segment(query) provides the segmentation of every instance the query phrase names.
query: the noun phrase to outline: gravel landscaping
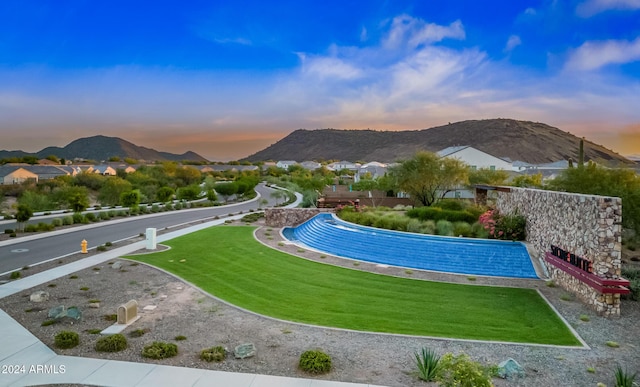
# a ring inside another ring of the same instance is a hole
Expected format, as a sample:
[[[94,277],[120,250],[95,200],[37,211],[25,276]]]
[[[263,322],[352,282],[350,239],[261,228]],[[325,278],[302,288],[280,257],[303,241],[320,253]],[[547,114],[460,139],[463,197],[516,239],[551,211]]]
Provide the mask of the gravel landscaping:
[[[59,354],[240,372],[278,375],[374,384],[388,386],[419,386],[430,385],[417,379],[412,355],[426,345],[440,354],[448,352],[468,354],[474,360],[494,365],[511,357],[525,368],[526,378],[515,380],[494,379],[495,386],[594,386],[600,381],[612,387],[614,369],[618,364],[632,372],[640,371],[640,302],[622,301],[622,317],[610,319],[600,317],[578,302],[569,298],[561,288],[548,286],[543,280],[512,280],[483,277],[457,276],[380,266],[324,255],[281,242],[277,229],[268,230],[263,226],[255,235],[265,244],[304,258],[347,267],[412,278],[464,283],[530,287],[538,289],[570,324],[591,349],[551,347],[463,341],[364,333],[295,324],[259,316],[226,304],[162,271],[124,259],[119,259],[88,269],[64,277],[0,300],[0,307]],[[89,331],[103,329],[113,324],[104,317],[116,313],[117,307],[131,299],[138,300],[141,318],[124,331],[130,346],[122,352],[110,353],[95,352],[94,346],[100,335]],[[306,374],[298,369],[297,365],[300,354],[309,349],[320,349],[332,356],[333,368],[328,374],[316,376]],[[142,348],[155,340],[177,344],[179,355],[167,359],[155,360],[141,356]],[[40,326],[47,318],[48,310],[60,305],[79,307],[84,315],[80,321],[65,319],[50,326]],[[54,348],[54,336],[63,329],[80,333],[80,345],[74,348],[61,350]],[[229,351],[225,361],[207,363],[199,358],[200,350],[220,345]],[[233,348],[244,343],[253,343],[258,351],[255,356],[243,359],[234,359]],[[78,259],[83,256],[65,257],[62,263],[52,262],[21,271],[27,275]],[[51,297],[47,301],[37,303],[29,301],[29,294],[39,290],[47,291]],[[619,347],[608,346],[606,342],[617,342]],[[121,268],[113,269],[114,262],[120,262]],[[129,336],[134,331],[142,335],[136,337]],[[185,336],[185,340],[176,340],[176,336]]]

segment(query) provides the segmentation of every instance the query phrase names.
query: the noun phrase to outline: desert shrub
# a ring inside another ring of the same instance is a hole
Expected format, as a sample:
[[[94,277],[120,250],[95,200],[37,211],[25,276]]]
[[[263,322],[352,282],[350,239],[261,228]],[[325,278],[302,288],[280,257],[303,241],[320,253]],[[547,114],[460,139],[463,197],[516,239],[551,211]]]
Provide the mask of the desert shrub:
[[[116,216],[117,215],[116,211],[112,210],[111,210],[107,212],[106,212],[109,218],[112,218]]]
[[[15,271],[10,274],[10,279],[17,279],[21,277],[21,272],[19,271]]]
[[[406,227],[406,231],[416,233],[420,233],[421,231],[422,226],[422,222],[417,219],[410,219],[407,223]]]
[[[436,231],[438,235],[449,236],[453,236],[454,227],[452,222],[445,220],[440,220],[436,222]]]
[[[241,220],[242,222],[246,222],[250,223],[258,221],[260,218],[264,218],[264,213],[260,212],[258,213],[254,213],[248,214],[242,217]]]
[[[84,215],[86,220],[90,222],[94,222],[98,220],[97,219],[94,213],[87,213]]]
[[[421,352],[414,353],[416,366],[418,367],[418,377],[422,380],[428,382],[434,381],[437,375],[439,369],[439,365],[440,357],[432,350],[428,348],[422,348]]]
[[[463,222],[455,222],[453,225],[453,235],[456,236],[470,237],[473,235],[472,231],[471,226],[469,223]]]
[[[78,345],[80,341],[78,333],[71,331],[62,331],[55,335],[54,343],[57,348],[63,349],[67,349],[72,348]]]
[[[107,250],[107,247],[103,245],[98,245],[100,246],[97,246],[96,250],[100,252],[103,252]]]
[[[214,346],[214,347],[203,349],[200,353],[200,359],[209,362],[220,362],[226,359],[226,353],[225,349],[221,346]]]
[[[14,230],[12,229],[4,229],[4,234],[10,234],[14,232]]]
[[[41,324],[42,327],[49,326],[54,324],[57,323],[57,320],[53,319],[49,319],[51,320],[46,320],[43,322]]]
[[[179,335],[174,337],[174,340],[178,341],[182,341],[187,339],[187,337],[183,335]]]
[[[118,352],[123,350],[127,348],[127,341],[124,335],[120,334],[115,334],[103,337],[98,340],[95,345],[95,350],[99,352]]]
[[[428,220],[432,220],[436,221],[441,220],[447,220],[451,222],[461,221],[469,223],[473,223],[477,220],[477,216],[470,212],[465,210],[460,211],[458,210],[450,210],[431,206],[433,207],[423,207],[415,208],[406,212],[406,215],[412,218],[416,218],[423,221]]]
[[[102,213],[101,211],[98,215],[101,220],[109,220],[110,218],[108,213],[104,211]]]
[[[640,301],[640,269],[628,268],[623,268],[621,272],[622,277],[627,278],[630,282],[629,288],[631,292],[627,295],[623,295],[625,298],[637,301]]]
[[[303,352],[300,358],[299,363],[299,367],[304,371],[314,374],[320,374],[329,372],[331,369],[331,357],[327,354],[319,350],[311,350]]]
[[[471,231],[473,236],[477,238],[481,238],[485,239],[489,237],[489,231],[485,229],[483,225],[478,222],[476,222],[471,225]]]
[[[78,224],[83,223],[84,219],[84,215],[81,213],[77,212],[72,215],[73,223],[74,224]]]
[[[421,231],[421,233],[426,234],[435,234],[436,232],[436,225],[435,221],[431,220],[427,220],[427,221],[422,222]]]
[[[183,205],[179,202],[174,205],[175,210],[181,210],[183,207]]]
[[[104,245],[107,247],[111,247],[113,244],[112,242],[108,241],[107,243],[106,241]]]
[[[438,207],[443,209],[446,210],[461,211],[465,209],[465,204],[462,200],[454,199],[443,199],[432,205],[434,206],[432,207]]]
[[[484,366],[477,362],[472,361],[467,354],[462,354],[455,356],[450,353],[446,353],[440,360],[439,365],[440,365],[437,379],[441,386],[448,387],[492,387],[492,368]]]
[[[168,203],[164,204],[164,210],[166,211],[170,211],[174,209],[172,204],[171,203]]]
[[[127,217],[128,215],[129,214],[125,211],[121,210],[116,213],[118,217]]]
[[[129,336],[133,338],[136,338],[141,337],[145,334],[151,331],[150,330],[149,328],[145,328],[143,329],[137,329],[130,332],[129,331]]]
[[[51,225],[54,227],[59,227],[63,225],[63,220],[60,218],[54,218],[53,220],[52,218]]]
[[[39,222],[37,225],[37,231],[51,231],[56,227],[52,224],[45,223],[43,222]]]
[[[153,343],[144,347],[142,351],[142,356],[147,358],[156,359],[163,359],[175,356],[177,355],[178,351],[177,345],[172,343],[158,342],[153,342]]]
[[[72,216],[66,216],[62,218],[62,224],[65,225],[72,225],[74,222],[74,220]]]
[[[153,204],[151,208],[151,212],[154,213],[160,212],[160,208],[157,204]]]
[[[478,221],[489,232],[489,238],[492,238],[506,240],[524,240],[526,236],[526,221],[525,217],[516,213],[514,214],[503,215],[494,210],[488,210],[480,216]]]
[[[37,232],[38,230],[38,226],[33,224],[27,224],[24,228],[24,232]]]
[[[11,237],[15,237],[18,235],[14,232],[8,235]]]

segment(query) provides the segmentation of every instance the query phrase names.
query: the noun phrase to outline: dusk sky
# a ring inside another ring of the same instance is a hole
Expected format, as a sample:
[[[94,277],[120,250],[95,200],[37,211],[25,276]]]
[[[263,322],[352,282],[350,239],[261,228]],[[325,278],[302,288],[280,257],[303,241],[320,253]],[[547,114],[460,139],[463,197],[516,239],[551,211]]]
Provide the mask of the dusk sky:
[[[522,1],[329,0],[325,1],[105,1],[1,0],[0,5],[0,149],[35,152],[49,145],[63,146],[76,139],[99,134],[120,137],[139,145],[176,153],[192,150],[211,160],[239,159],[259,150],[300,128],[323,128],[397,130],[426,128],[469,119],[506,118],[543,122],[604,145],[622,154],[640,154],[640,0]]]

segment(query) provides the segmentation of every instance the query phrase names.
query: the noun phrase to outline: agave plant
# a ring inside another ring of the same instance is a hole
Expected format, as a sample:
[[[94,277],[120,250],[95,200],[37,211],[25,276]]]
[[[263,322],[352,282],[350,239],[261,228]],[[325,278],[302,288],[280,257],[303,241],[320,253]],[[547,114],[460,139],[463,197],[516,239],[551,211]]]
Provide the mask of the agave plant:
[[[419,373],[418,377],[423,380],[429,382],[435,380],[438,370],[440,358],[434,351],[429,348],[423,347],[421,351],[415,353],[415,361],[418,368]]]
[[[632,387],[635,385],[634,381],[637,375],[637,372],[633,374],[629,374],[626,369],[624,371],[620,365],[617,365],[615,372],[615,387]]]

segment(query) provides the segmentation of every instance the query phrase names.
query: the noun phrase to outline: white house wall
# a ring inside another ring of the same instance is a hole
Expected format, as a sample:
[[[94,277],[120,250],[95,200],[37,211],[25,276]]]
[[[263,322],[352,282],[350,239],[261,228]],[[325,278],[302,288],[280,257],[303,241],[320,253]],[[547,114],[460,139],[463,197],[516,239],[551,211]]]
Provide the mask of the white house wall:
[[[444,157],[456,158],[464,162],[470,166],[475,166],[477,169],[494,167],[497,170],[512,170],[512,164],[504,160],[471,147],[468,147]]]

